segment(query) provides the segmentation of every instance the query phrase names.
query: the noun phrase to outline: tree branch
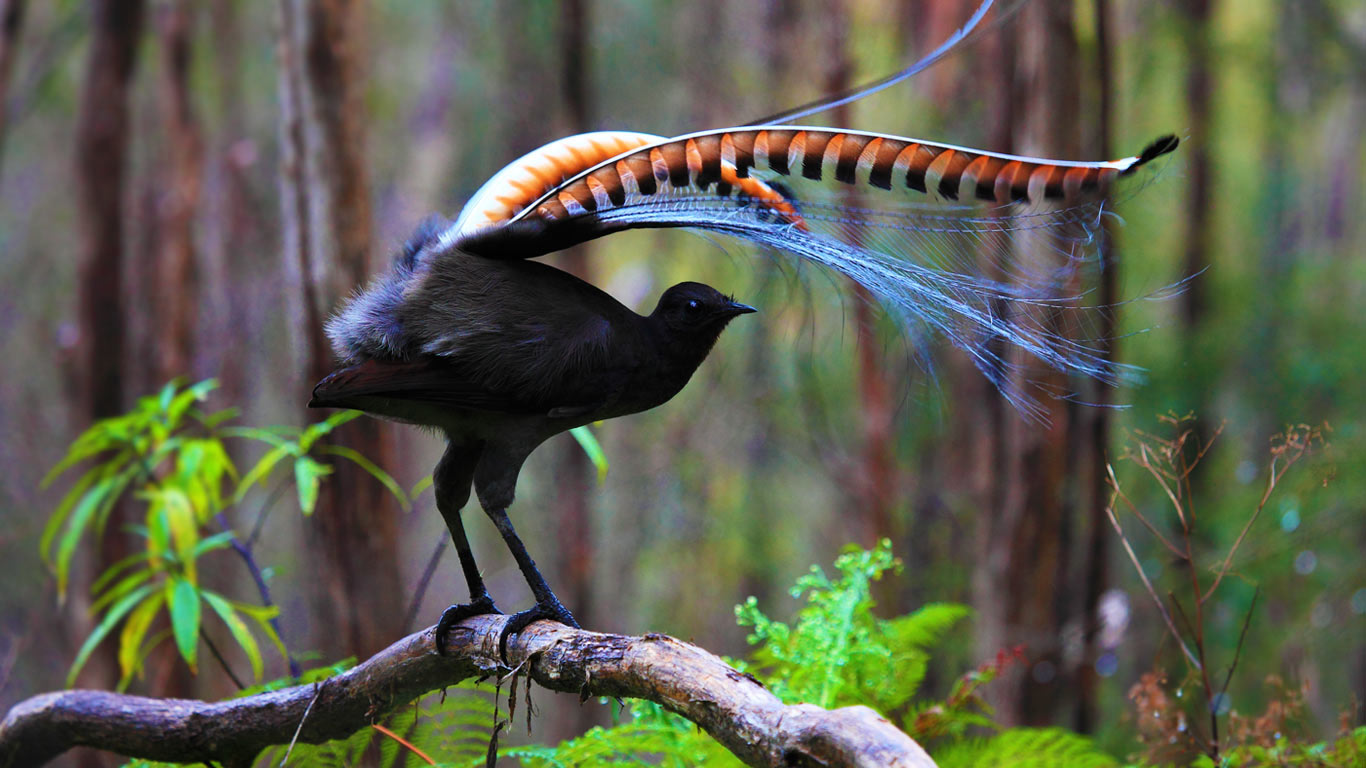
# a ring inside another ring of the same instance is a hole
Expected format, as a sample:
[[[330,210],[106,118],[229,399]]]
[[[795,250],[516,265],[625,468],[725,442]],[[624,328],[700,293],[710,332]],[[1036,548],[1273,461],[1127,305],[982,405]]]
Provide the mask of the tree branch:
[[[77,690],[40,694],[15,705],[0,724],[0,767],[39,766],[75,746],[87,746],[154,760],[246,766],[267,746],[288,743],[297,733],[299,742],[316,743],[348,736],[417,697],[468,678],[496,672],[497,637],[506,617],[486,616],[469,619],[451,630],[447,657],[435,654],[433,627],[405,637],[353,669],[325,681],[219,702],[148,698],[101,691]],[[868,707],[850,707],[829,711],[807,704],[785,705],[757,682],[698,647],[656,633],[638,637],[598,634],[540,621],[512,639],[507,649],[513,666],[524,663],[534,681],[551,690],[578,694],[649,699],[693,721],[750,766],[934,767],[934,763],[916,743]]]

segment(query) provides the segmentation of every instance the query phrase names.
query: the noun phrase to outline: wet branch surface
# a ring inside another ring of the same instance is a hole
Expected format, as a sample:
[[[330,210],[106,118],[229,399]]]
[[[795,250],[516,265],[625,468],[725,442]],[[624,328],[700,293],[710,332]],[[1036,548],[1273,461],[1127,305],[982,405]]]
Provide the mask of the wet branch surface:
[[[435,654],[434,627],[407,636],[351,670],[325,681],[219,702],[151,698],[100,691],[72,690],[37,695],[14,706],[0,724],[0,768],[39,766],[77,745],[148,759],[247,767],[264,747],[291,742],[317,743],[346,737],[413,699],[468,678],[496,674],[497,637],[505,616],[473,617],[452,629],[446,658]],[[649,699],[695,722],[750,766],[934,766],[930,758],[914,741],[866,706],[827,710],[811,705],[785,705],[755,681],[696,646],[654,633],[639,637],[593,633],[540,621],[509,642],[509,659],[545,689],[580,695]]]

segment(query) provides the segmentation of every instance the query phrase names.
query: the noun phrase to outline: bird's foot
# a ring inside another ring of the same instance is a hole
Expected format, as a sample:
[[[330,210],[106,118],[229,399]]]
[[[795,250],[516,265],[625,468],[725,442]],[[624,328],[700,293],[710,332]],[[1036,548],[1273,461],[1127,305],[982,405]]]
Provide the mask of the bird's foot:
[[[498,615],[502,614],[489,595],[486,593],[466,604],[458,604],[449,606],[443,613],[436,627],[435,644],[438,655],[445,655],[448,634],[451,628],[465,619],[476,616],[492,614]]]
[[[571,613],[552,595],[549,601],[539,603],[527,610],[511,615],[499,635],[499,655],[502,662],[507,663],[507,644],[510,636],[521,631],[534,622],[544,619],[552,620],[576,629],[581,628]]]

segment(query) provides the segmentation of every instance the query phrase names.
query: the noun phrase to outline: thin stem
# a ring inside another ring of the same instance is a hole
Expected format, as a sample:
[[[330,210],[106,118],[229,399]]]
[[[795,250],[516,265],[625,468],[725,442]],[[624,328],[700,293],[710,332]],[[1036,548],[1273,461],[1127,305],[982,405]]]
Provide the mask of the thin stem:
[[[205,643],[222,668],[239,690],[245,690],[246,686],[233,671],[222,654],[201,626],[199,631],[200,637]]]
[[[1143,569],[1127,537],[1121,527],[1114,512],[1113,501],[1106,509],[1107,516],[1115,530],[1141,581],[1157,607],[1173,638],[1181,649],[1185,657],[1194,668],[1198,669],[1202,666],[1200,662],[1191,651],[1176,628],[1171,616],[1164,603],[1158,595]]]
[[[1251,617],[1256,606],[1260,591],[1260,586],[1254,589],[1252,601],[1244,620],[1233,660],[1229,667],[1225,681],[1220,691],[1221,696],[1225,694],[1231,682],[1231,679],[1238,663],[1247,633],[1250,626]]]
[[[243,561],[254,581],[264,607],[275,607],[262,571],[255,560],[249,545],[242,543],[222,513],[215,513],[215,519],[223,530],[230,534],[230,545]],[[292,677],[299,677],[302,673],[299,665],[285,643],[278,616],[270,617],[269,622],[285,649],[286,662]]]
[[[1203,609],[1204,601],[1199,580],[1199,571],[1193,559],[1191,528],[1194,519],[1192,514],[1189,518],[1182,516],[1183,528],[1182,535],[1187,556],[1187,568],[1191,582],[1195,614],[1193,626],[1196,650],[1201,662],[1200,672],[1210,718],[1211,736],[1208,755],[1217,760],[1219,752],[1218,715],[1214,699],[1215,694],[1208,672],[1204,641]],[[1187,461],[1183,450],[1178,449],[1177,455],[1181,471],[1180,475],[1183,479],[1177,488],[1184,488],[1183,497],[1189,502],[1189,482],[1190,466]]]
[[[1217,571],[1215,579],[1203,599],[1208,599],[1219,585],[1231,566],[1231,562],[1235,554],[1241,546],[1246,536],[1268,502],[1279,480],[1289,468],[1301,458],[1305,450],[1302,446],[1297,453],[1288,458],[1284,466],[1277,470],[1277,457],[1273,457],[1270,467],[1270,475],[1268,483],[1260,500],[1252,515],[1248,519]]]
[[[258,540],[266,520],[270,512],[288,486],[288,482],[279,482],[275,488],[259,510],[251,532],[247,540],[247,547],[253,547]]]
[[[1142,460],[1137,462],[1139,466],[1149,471],[1168,497],[1178,515],[1184,530],[1188,527],[1182,503],[1177,495],[1169,486],[1163,475],[1152,463],[1149,453],[1149,449],[1146,444],[1140,443],[1140,452]]]
[[[1143,524],[1146,529],[1176,557],[1181,558],[1185,557],[1184,553],[1162,534],[1139,510],[1129,497],[1119,488],[1117,479],[1114,475],[1112,465],[1107,463],[1107,472],[1109,476],[1110,484],[1120,499],[1124,501],[1131,514]]]
[[[440,538],[425,567],[406,612],[403,628],[404,633],[410,632],[427,590],[442,557],[448,548],[449,532],[445,532]]]

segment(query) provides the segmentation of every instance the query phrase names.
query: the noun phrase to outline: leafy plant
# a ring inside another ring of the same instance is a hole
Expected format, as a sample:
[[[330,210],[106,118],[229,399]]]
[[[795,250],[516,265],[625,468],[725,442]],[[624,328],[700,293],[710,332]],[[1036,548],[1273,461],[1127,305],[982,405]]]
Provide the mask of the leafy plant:
[[[1325,446],[1327,426],[1295,425],[1272,437],[1266,486],[1227,550],[1206,569],[1199,564],[1205,556],[1194,543],[1207,534],[1200,525],[1207,524],[1195,505],[1191,479],[1223,428],[1204,440],[1193,424],[1194,417],[1172,415],[1158,418],[1171,432],[1170,438],[1136,431],[1122,458],[1141,469],[1160,490],[1174,514],[1175,533],[1164,533],[1162,521],[1154,521],[1125,493],[1112,467],[1107,467],[1112,494],[1106,513],[1140,580],[1155,605],[1185,663],[1187,676],[1199,697],[1166,696],[1164,689],[1165,673],[1149,673],[1133,686],[1129,694],[1138,712],[1139,737],[1146,749],[1146,759],[1154,764],[1185,763],[1199,755],[1218,762],[1224,749],[1238,742],[1221,735],[1221,719],[1228,715],[1228,690],[1239,661],[1259,592],[1254,591],[1231,659],[1224,673],[1212,672],[1214,664],[1207,618],[1213,597],[1233,570],[1234,558],[1286,473],[1315,449]],[[1139,522],[1184,572],[1182,594],[1169,590],[1164,601],[1139,559],[1120,520],[1123,511]],[[1188,700],[1201,699],[1198,708]]]
[[[141,550],[109,566],[92,584],[92,611],[101,618],[76,655],[67,679],[70,686],[98,645],[118,630],[119,690],[125,689],[157,647],[171,639],[180,657],[195,671],[207,616],[216,616],[248,659],[255,679],[263,677],[264,660],[256,634],[263,635],[286,659],[290,658],[275,623],[278,610],[270,601],[265,578],[251,557],[250,540],[243,542],[227,522],[226,512],[241,502],[251,486],[269,481],[279,467],[290,463],[301,510],[312,513],[322,480],[333,468],[318,457],[340,457],[365,468],[406,504],[406,498],[392,478],[352,449],[322,442],[323,437],[358,414],[344,411],[309,427],[260,429],[223,426],[237,415],[234,409],[206,412],[200,406],[217,386],[211,379],[187,387],[175,380],[153,395],[140,398],[130,412],[97,422],[76,439],[44,481],[45,485],[81,464],[90,463],[54,509],[39,542],[44,561],[55,573],[59,601],[65,599],[75,554],[83,538],[102,539],[115,508],[135,501],[144,507],[142,521],[125,529],[143,542]],[[252,571],[262,596],[260,606],[237,600],[206,587],[201,580],[201,559],[231,547]],[[268,443],[270,449],[244,474],[238,472],[225,445],[225,438],[244,438]]]
[[[872,584],[900,567],[885,539],[872,550],[850,549],[836,559],[834,578],[815,566],[793,586],[792,595],[807,598],[793,625],[772,620],[761,611],[753,597],[735,608],[738,624],[752,628],[749,642],[758,647],[747,662],[730,662],[763,678],[766,687],[786,703],[807,702],[830,708],[862,703],[890,717],[900,713],[904,730],[923,742],[936,739],[934,752],[942,765],[1111,766],[1117,762],[1085,737],[1057,729],[1010,729],[998,732],[989,708],[977,692],[1007,666],[1019,659],[1019,650],[1007,652],[960,677],[944,701],[914,701],[927,671],[931,651],[954,625],[970,614],[968,607],[952,604],[929,604],[906,616],[885,620],[873,614]],[[600,765],[679,766],[740,766],[739,760],[691,723],[651,702],[632,702],[631,719],[608,728],[598,728],[555,746],[510,747],[500,752],[532,768],[574,768]]]

